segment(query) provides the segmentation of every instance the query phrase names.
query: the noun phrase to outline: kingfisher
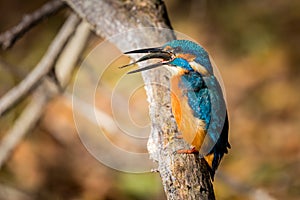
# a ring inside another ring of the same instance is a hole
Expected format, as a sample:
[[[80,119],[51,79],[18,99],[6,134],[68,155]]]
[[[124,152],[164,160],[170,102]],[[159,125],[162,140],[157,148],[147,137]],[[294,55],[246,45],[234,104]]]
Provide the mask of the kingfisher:
[[[226,105],[223,93],[219,82],[214,72],[214,64],[206,50],[197,43],[187,40],[173,40],[160,47],[140,49],[126,52],[124,54],[142,53],[147,54],[136,61],[119,68],[122,68],[130,66],[140,62],[152,59],[159,59],[159,61],[153,64],[128,72],[130,74],[147,70],[153,69],[157,67],[164,66],[171,72],[170,84],[171,96],[171,104],[172,112],[176,122],[180,135],[178,138],[183,138],[192,148],[185,150],[178,150],[178,153],[196,153],[202,158],[203,156],[209,167],[211,179],[214,180],[214,176],[222,158],[231,146],[228,141],[229,124]]]

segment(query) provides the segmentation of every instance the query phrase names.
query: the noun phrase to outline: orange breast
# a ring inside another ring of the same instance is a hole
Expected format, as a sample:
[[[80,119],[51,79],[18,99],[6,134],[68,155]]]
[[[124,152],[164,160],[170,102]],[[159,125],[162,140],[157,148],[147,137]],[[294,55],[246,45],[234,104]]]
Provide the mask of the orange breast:
[[[180,78],[180,76],[173,76],[171,80],[171,101],[172,111],[176,121],[178,128],[181,133],[183,137],[188,143],[192,145],[198,150],[200,149],[206,134],[205,129],[204,130],[205,125],[204,121],[193,116],[193,112],[190,107],[188,103],[188,100],[186,95],[184,95],[183,90],[185,88],[179,88]]]

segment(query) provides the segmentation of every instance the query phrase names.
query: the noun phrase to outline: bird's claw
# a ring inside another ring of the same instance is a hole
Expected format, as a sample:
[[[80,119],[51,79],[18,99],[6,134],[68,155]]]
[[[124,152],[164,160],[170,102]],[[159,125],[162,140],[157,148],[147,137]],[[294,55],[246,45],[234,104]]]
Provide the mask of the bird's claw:
[[[178,135],[176,136],[175,134],[174,138],[177,139],[183,139],[183,135]]]
[[[194,148],[190,149],[185,149],[177,150],[177,154],[197,154],[200,152]]]

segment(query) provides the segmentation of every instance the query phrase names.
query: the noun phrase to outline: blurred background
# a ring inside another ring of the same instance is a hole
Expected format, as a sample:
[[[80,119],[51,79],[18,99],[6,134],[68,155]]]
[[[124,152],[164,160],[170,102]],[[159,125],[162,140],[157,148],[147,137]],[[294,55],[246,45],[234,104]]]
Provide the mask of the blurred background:
[[[187,35],[199,42],[209,51],[220,70],[225,84],[230,118],[230,141],[232,148],[222,161],[214,182],[215,192],[218,199],[300,199],[300,95],[299,91],[300,79],[300,37],[300,1],[260,0],[251,1],[239,0],[179,0],[175,1],[165,0],[169,16],[174,29]],[[27,135],[0,171],[0,199],[137,199],[165,199],[159,175],[154,173],[138,174],[123,173],[109,168],[99,162],[88,152],[80,141],[74,123],[71,102],[65,95],[52,99],[37,127]],[[14,47],[6,51],[0,50],[0,97],[27,75],[40,59],[66,18],[67,12],[65,10],[44,21],[25,35]],[[40,7],[45,1],[0,0],[0,32],[7,30],[18,22],[25,13],[29,13]],[[146,96],[142,89],[137,91],[133,97],[135,103],[130,105],[130,113],[132,120],[141,126],[145,126],[149,123]],[[7,132],[28,101],[26,100],[0,119],[0,139]],[[108,116],[112,116],[109,96],[103,86],[97,101],[98,108]],[[107,87],[112,87],[122,74],[117,70],[107,71],[104,77],[107,82]],[[82,59],[102,40],[92,34]],[[112,69],[130,60],[121,58],[112,64]],[[112,140],[121,145],[123,140],[118,137],[111,137]],[[132,79],[133,83],[141,83],[141,78]],[[95,65],[101,65],[101,60],[97,61]],[[146,150],[144,146],[139,149]],[[71,92],[71,87],[66,93]]]

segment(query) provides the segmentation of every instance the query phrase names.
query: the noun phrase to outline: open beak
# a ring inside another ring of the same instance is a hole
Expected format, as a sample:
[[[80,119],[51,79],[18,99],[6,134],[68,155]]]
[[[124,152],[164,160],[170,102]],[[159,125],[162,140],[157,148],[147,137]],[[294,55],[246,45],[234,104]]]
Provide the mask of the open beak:
[[[128,74],[130,74],[147,70],[155,68],[169,63],[172,59],[172,53],[170,52],[165,51],[161,48],[160,47],[156,48],[150,48],[135,50],[123,53],[125,54],[140,53],[149,53],[136,61],[126,65],[119,67],[120,68],[124,68],[138,63],[144,61],[151,59],[162,59],[162,61],[147,66],[139,69],[128,72]]]

